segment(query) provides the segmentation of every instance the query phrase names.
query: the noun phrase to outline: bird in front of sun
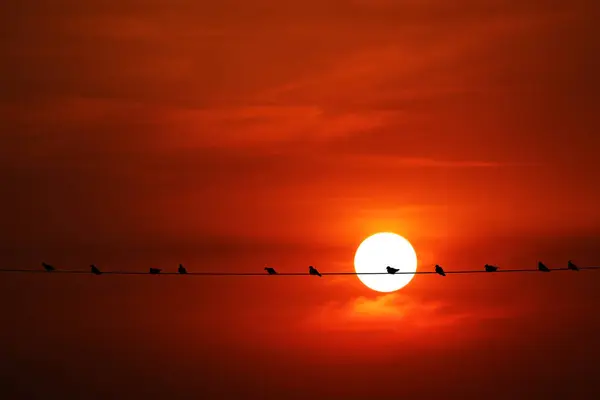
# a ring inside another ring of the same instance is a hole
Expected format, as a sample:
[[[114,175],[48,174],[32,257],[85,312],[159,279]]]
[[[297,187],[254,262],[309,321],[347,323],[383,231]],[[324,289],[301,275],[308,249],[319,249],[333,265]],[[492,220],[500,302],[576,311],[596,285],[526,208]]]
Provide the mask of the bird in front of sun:
[[[397,268],[393,268],[389,266],[387,266],[386,269],[388,273],[394,275],[392,274],[397,274],[395,273],[399,272],[399,269]]]
[[[355,254],[354,260],[355,270],[360,281],[371,289],[380,292],[394,292],[404,287],[412,280],[417,269],[417,257],[415,251],[409,241],[401,236],[391,232],[380,232],[366,238],[359,246]],[[404,271],[400,274],[397,274],[400,270]],[[381,272],[387,270],[387,274]]]

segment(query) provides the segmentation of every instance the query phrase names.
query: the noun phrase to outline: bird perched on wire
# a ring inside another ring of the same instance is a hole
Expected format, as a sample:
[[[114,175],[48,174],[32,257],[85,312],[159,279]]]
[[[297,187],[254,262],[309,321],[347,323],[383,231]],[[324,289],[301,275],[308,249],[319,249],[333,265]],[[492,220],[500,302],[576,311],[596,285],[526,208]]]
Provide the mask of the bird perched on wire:
[[[277,274],[277,273],[274,268],[269,267],[265,267],[264,269],[269,275],[273,275]]]
[[[438,265],[436,265],[435,268],[435,272],[440,275],[442,276],[446,276],[446,275],[442,267]]]
[[[161,270],[162,269],[154,268],[150,268],[149,271],[150,274],[160,274]]]
[[[309,274],[312,275],[316,275],[320,277],[321,277],[321,275],[318,271],[317,269],[312,266],[309,266]]]
[[[97,275],[99,275],[103,273],[96,267],[97,266],[93,264],[89,267],[91,268],[91,273]]]
[[[568,269],[570,270],[579,271],[579,269],[575,264],[574,265],[570,259],[568,262]]]
[[[43,262],[42,261],[42,265],[44,269],[48,272],[52,272],[56,270],[55,269],[52,265],[47,264]]]
[[[550,272],[550,269],[541,262],[538,262],[538,270],[542,272]]]
[[[179,274],[187,274],[187,271],[185,267],[181,264],[179,264],[178,271]]]
[[[485,271],[488,272],[496,272],[498,269],[498,267],[496,266],[485,264]]]
[[[399,270],[400,269],[389,267],[391,266],[387,266],[386,269],[389,274],[394,274],[398,272]]]

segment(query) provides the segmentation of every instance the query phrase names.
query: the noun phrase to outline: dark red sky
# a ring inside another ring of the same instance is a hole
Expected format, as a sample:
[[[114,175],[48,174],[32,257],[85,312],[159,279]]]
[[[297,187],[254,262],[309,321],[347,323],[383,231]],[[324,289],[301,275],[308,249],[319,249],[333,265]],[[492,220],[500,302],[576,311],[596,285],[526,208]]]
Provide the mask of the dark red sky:
[[[600,39],[598,1],[416,0],[218,0],[210,3],[196,0],[21,0],[2,5],[0,53],[0,268],[37,268],[42,260],[70,268],[86,268],[92,261],[107,270],[146,270],[150,265],[174,270],[180,261],[195,271],[261,271],[266,262],[283,271],[304,271],[310,263],[327,272],[352,270],[353,252],[364,237],[379,231],[394,231],[412,241],[423,271],[439,263],[450,269],[478,268],[485,263],[533,269],[538,258],[557,268],[571,258],[581,265],[600,265],[600,121]],[[599,394],[600,274],[584,271],[576,273],[427,276],[417,276],[405,290],[383,297],[363,286],[356,277],[298,278],[199,278],[65,275],[0,275],[0,396],[4,398],[89,398],[424,399],[593,398]]]

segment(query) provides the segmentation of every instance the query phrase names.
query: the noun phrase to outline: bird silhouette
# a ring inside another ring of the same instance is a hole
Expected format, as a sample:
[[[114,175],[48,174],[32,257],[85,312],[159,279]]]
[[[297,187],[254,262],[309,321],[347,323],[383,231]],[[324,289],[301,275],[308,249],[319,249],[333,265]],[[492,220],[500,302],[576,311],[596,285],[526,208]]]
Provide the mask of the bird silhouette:
[[[435,268],[435,272],[440,275],[442,276],[446,276],[446,275],[442,267],[438,265],[436,265]]]
[[[576,271],[579,271],[579,269],[575,264],[574,265],[570,259],[568,262],[568,269]]]
[[[185,267],[181,264],[179,264],[178,271],[179,274],[187,274],[187,271]]]
[[[269,275],[273,275],[277,274],[277,273],[274,268],[269,267],[265,267],[264,269]]]
[[[96,274],[94,275],[99,275],[103,273],[96,267],[97,266],[93,264],[89,267],[91,268],[91,273]]]
[[[42,261],[42,265],[44,269],[48,272],[56,271],[55,270],[55,268],[51,265],[47,264],[43,262]]]
[[[399,271],[399,269],[390,267],[391,266],[387,266],[386,269],[389,274],[394,274]]]
[[[550,272],[550,269],[541,262],[538,262],[538,270],[542,272]]]
[[[318,271],[317,269],[312,266],[309,266],[309,274],[312,275],[316,275],[320,277],[321,277],[321,275]]]
[[[485,271],[488,272],[496,272],[498,269],[498,267],[496,266],[485,264]]]
[[[161,269],[154,268],[150,268],[149,271],[150,274],[160,274],[161,270]]]

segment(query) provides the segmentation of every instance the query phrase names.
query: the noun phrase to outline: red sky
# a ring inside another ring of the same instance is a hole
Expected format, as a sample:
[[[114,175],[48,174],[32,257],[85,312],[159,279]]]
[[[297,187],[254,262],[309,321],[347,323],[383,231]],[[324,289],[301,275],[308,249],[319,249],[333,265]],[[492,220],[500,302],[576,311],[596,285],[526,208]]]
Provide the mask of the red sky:
[[[282,271],[305,271],[309,263],[324,271],[351,271],[355,248],[366,235],[392,230],[413,242],[423,271],[438,263],[449,269],[477,269],[487,262],[506,267],[533,268],[539,259],[556,268],[573,258],[579,265],[600,265],[599,107],[600,79],[599,7],[596,1],[356,0],[222,0],[213,2],[185,0],[23,0],[3,5],[0,75],[0,256],[1,268],[37,268],[42,260],[63,267],[85,269],[92,262],[107,270],[175,269],[180,261],[193,271],[261,271],[266,263]],[[353,277],[230,278],[58,275],[0,275],[1,394],[7,398],[94,398],[419,399],[594,398],[598,393],[600,278],[593,270],[576,273],[422,276],[394,295],[377,295]]]

